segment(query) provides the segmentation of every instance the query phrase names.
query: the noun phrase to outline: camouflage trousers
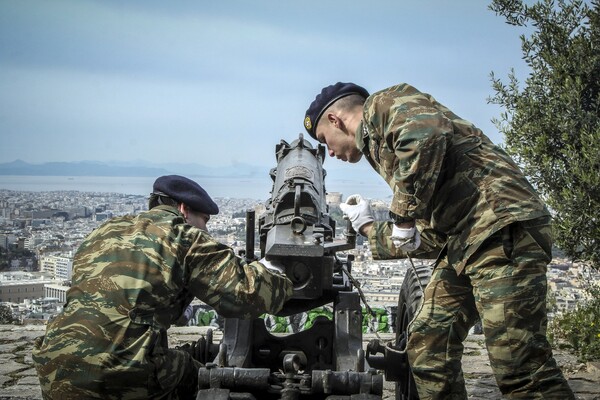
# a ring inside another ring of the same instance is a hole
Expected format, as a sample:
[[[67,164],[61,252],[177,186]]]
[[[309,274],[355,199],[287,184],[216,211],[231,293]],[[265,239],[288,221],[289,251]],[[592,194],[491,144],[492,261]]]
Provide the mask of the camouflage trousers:
[[[34,363],[39,377],[44,400],[76,400],[85,399],[122,400],[145,399],[178,400],[195,400],[198,387],[198,370],[202,364],[192,358],[188,352],[176,349],[164,349],[164,353],[151,359],[150,363],[155,366],[155,371],[149,374],[145,371],[138,370],[133,371],[122,368],[112,371],[106,371],[90,374],[92,370],[99,368],[84,364],[83,360],[78,362],[72,359],[58,370],[53,368],[51,364],[56,364],[55,360],[39,364],[34,354]],[[40,347],[43,337],[37,339],[33,347]]]
[[[551,259],[551,228],[546,221],[535,220],[527,222],[515,222],[488,238],[470,259],[463,273],[458,276],[446,258],[440,259],[425,290],[423,305],[409,326],[408,354],[420,399],[468,399],[461,364],[463,344],[471,327],[481,318],[490,363],[500,390],[508,399],[574,399],[574,395],[556,363],[546,336],[547,321],[546,308],[547,281],[546,276],[547,265]]]

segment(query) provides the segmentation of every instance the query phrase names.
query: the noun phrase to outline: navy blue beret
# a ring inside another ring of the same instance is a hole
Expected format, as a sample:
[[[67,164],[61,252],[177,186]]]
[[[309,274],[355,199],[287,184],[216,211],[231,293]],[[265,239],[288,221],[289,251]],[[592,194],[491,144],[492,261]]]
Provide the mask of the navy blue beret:
[[[185,177],[177,175],[168,175],[157,178],[153,186],[153,194],[165,195],[181,203],[185,204],[195,211],[211,215],[218,214],[219,210],[218,207],[205,190],[197,183]]]
[[[337,83],[323,88],[320,94],[318,94],[306,112],[304,120],[304,126],[310,136],[316,139],[316,134],[315,129],[320,118],[325,110],[336,101],[348,95],[357,94],[366,98],[370,95],[367,90],[353,83],[345,83],[339,82]]]

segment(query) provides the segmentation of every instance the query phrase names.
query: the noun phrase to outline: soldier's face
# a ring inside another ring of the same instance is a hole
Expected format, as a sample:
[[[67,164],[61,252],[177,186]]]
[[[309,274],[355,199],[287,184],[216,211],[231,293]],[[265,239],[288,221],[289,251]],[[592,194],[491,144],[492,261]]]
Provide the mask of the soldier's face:
[[[343,161],[354,163],[358,162],[361,158],[362,154],[356,146],[354,135],[341,129],[335,127],[327,121],[323,121],[323,123],[320,122],[317,128],[317,133],[316,135],[319,142],[326,144],[330,157],[335,157]]]

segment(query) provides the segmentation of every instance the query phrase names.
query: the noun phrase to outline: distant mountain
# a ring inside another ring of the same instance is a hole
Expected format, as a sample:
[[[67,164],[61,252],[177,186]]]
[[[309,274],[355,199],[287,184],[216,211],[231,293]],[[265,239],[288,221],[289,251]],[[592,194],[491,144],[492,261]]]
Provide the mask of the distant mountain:
[[[188,163],[153,164],[145,161],[138,161],[130,163],[120,162],[81,161],[77,162],[50,162],[38,164],[31,164],[19,159],[8,163],[0,163],[0,175],[37,176],[124,176],[153,177],[168,174],[178,174],[192,176],[263,176],[268,173],[268,167],[260,167],[243,164],[236,164],[225,167],[209,167],[198,164]]]
[[[39,164],[32,164],[19,160],[8,163],[0,163],[0,175],[61,176],[153,176],[162,175],[168,173],[164,168],[140,167],[133,166],[125,167],[110,165],[104,163],[87,161],[77,162],[51,162]]]

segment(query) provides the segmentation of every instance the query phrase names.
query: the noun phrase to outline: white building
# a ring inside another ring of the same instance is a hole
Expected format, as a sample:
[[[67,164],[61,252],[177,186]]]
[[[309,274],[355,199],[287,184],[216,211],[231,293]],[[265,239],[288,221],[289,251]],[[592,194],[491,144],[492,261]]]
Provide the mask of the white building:
[[[40,271],[47,273],[51,275],[58,280],[70,280],[72,276],[73,261],[71,256],[59,255],[46,255],[41,258],[40,263]]]
[[[34,272],[13,271],[15,272],[0,272],[0,302],[4,302],[21,303],[27,300],[33,300],[44,297],[44,286],[47,284],[58,283],[53,277],[43,273]]]
[[[66,303],[66,293],[71,287],[58,284],[46,284],[44,287],[44,298],[54,298],[58,299],[59,303],[63,304]]]

